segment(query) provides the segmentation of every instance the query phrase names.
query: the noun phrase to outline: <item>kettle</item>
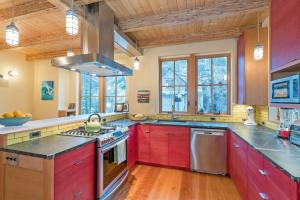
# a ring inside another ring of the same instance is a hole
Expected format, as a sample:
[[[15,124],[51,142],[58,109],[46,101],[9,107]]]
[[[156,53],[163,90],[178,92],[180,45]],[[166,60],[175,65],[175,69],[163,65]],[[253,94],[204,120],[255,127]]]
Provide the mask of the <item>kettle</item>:
[[[101,127],[101,116],[99,114],[95,113],[93,114],[91,114],[86,122],[83,123],[85,124],[84,127],[86,132],[91,133],[95,133],[100,131]],[[94,120],[93,116],[95,116],[99,119],[98,120]]]

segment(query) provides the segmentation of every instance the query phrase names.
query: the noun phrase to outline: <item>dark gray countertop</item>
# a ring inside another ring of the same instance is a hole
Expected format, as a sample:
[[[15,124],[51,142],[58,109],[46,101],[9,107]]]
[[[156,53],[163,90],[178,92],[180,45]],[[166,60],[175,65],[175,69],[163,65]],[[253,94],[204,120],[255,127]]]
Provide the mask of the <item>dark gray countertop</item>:
[[[271,162],[279,169],[289,176],[293,180],[300,182],[300,147],[290,144],[288,140],[280,139],[276,136],[276,131],[262,126],[247,126],[240,123],[230,123],[208,122],[178,122],[166,121],[149,120],[139,123],[144,124],[167,125],[188,126],[194,128],[213,128],[228,129],[230,130],[255,149],[267,159]],[[139,122],[133,122],[129,120],[120,120],[113,123],[116,123],[126,125],[133,125]]]
[[[10,145],[4,148],[0,148],[0,150],[7,152],[21,154],[26,155],[43,158],[46,159],[53,159],[54,157],[66,152],[71,151],[79,147],[92,142],[95,142],[95,139],[91,138],[76,137],[57,135],[54,135],[42,138],[24,142],[12,145]]]

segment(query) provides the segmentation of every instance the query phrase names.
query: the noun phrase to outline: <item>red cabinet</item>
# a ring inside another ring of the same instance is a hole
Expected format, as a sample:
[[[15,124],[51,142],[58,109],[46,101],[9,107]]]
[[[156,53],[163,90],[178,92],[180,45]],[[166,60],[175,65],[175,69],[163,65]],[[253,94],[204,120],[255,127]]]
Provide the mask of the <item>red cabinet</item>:
[[[272,0],[271,3],[271,66],[272,70],[276,69],[292,61],[300,58],[300,37],[299,39],[300,31],[300,23],[299,25],[300,17],[300,11],[299,13],[300,1],[298,0],[288,0],[290,1],[282,0]]]
[[[148,125],[138,125],[137,128],[137,140],[138,146],[137,144],[138,150],[138,161],[148,163],[150,160],[150,136],[150,126]]]
[[[54,165],[54,173],[55,171],[54,180],[54,192],[55,200],[64,200],[68,199],[81,200],[95,200],[95,185],[96,181],[95,167],[96,163],[95,161],[96,157],[95,154],[96,150],[95,147],[95,143],[92,143],[79,148],[73,151],[64,154],[55,158]]]
[[[127,144],[127,159],[128,169],[129,169],[134,166],[135,162],[136,164],[138,154],[137,147],[137,137],[136,126],[131,126],[129,129],[129,136]]]
[[[169,136],[169,132],[170,130],[168,126],[151,126],[150,129],[150,163],[162,165],[168,165],[168,148],[169,140],[168,142]]]
[[[172,130],[169,135],[169,166],[178,167],[188,169],[190,168],[190,128],[186,127],[173,127]]]

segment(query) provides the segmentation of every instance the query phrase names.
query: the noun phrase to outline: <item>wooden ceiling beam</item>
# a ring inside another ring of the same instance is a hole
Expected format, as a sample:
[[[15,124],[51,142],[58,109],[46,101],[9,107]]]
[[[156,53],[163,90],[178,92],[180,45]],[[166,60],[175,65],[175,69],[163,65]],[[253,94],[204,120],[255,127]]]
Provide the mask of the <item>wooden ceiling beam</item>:
[[[63,50],[47,52],[44,52],[36,54],[32,54],[26,55],[26,60],[28,61],[39,60],[53,58],[55,57],[66,56],[67,52],[67,49],[65,49]],[[74,53],[80,53],[80,49],[79,48],[75,48],[73,49]]]
[[[237,38],[240,34],[241,36],[241,32],[239,28],[232,28],[234,29],[226,30],[215,31],[209,32],[193,33],[180,35],[176,35],[165,37],[159,37],[154,39],[148,40],[140,40],[138,45],[142,48],[150,48],[162,46],[167,45],[182,44],[184,43],[199,42],[226,39],[233,38]]]
[[[160,27],[171,26],[189,23],[202,21],[215,20],[226,17],[231,17],[236,16],[242,14],[246,15],[247,14],[255,13],[267,10],[269,5],[269,0],[242,0],[238,1],[234,0],[225,0],[225,1],[213,4],[210,6],[199,8],[187,9],[165,13],[148,16],[142,17],[136,17],[128,19],[120,19],[117,23],[120,29],[124,32],[131,32],[151,29],[156,27]]]

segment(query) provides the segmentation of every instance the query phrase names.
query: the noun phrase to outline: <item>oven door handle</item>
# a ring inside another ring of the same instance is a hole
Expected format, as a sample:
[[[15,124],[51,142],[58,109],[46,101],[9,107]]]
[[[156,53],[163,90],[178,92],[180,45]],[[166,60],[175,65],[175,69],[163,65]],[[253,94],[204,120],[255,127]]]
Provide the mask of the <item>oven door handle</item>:
[[[127,134],[123,139],[115,143],[104,148],[101,148],[101,153],[103,154],[115,147],[125,141],[128,140],[129,136]]]

